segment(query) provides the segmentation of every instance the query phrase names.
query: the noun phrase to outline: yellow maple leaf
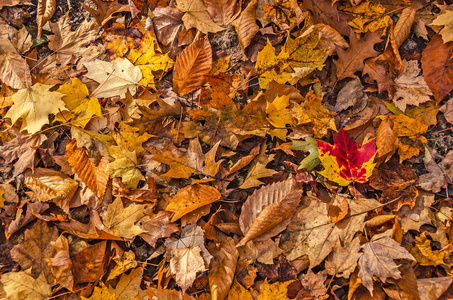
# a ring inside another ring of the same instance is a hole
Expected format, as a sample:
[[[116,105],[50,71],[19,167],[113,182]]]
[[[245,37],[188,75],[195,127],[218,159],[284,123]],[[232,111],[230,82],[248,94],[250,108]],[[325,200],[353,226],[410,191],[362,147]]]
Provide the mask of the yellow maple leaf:
[[[453,41],[453,11],[449,10],[446,10],[444,14],[438,15],[436,18],[430,25],[440,26],[444,26],[440,31],[439,33],[441,34],[443,42],[446,43]]]
[[[424,122],[422,117],[411,118],[403,114],[399,114],[398,116],[390,116],[394,124],[393,130],[397,133],[399,139],[398,148],[398,152],[400,159],[400,163],[407,159],[417,155],[422,151],[424,151],[424,148],[428,141],[423,135],[428,129],[428,125]]]
[[[305,102],[301,105],[296,104],[293,109],[293,113],[294,117],[298,120],[298,125],[308,125],[308,131],[313,133],[315,138],[322,138],[327,134],[329,129],[336,131],[335,120],[333,114],[322,105],[322,98],[318,97],[310,91],[305,98]]]
[[[267,102],[266,108],[266,112],[268,115],[268,121],[276,128],[270,131],[272,137],[276,136],[282,140],[286,140],[286,136],[287,132],[286,126],[287,124],[292,125],[292,116],[289,112],[291,111],[286,108],[289,104],[289,95],[280,96],[275,98],[273,102]]]
[[[13,124],[20,118],[22,118],[22,124],[20,131],[27,130],[28,134],[33,134],[41,130],[42,126],[49,123],[48,115],[58,113],[67,110],[64,102],[60,99],[64,96],[62,93],[49,91],[54,85],[45,85],[37,82],[36,84],[29,88],[19,90],[11,98],[14,103],[5,116],[5,118],[10,118]]]
[[[299,74],[307,75],[316,69],[321,70],[324,62],[327,57],[326,49],[319,50],[315,50],[319,41],[319,36],[318,31],[314,30],[306,34],[299,37],[293,40],[289,35],[286,42],[278,56],[275,55],[275,49],[268,39],[266,46],[257,54],[256,69],[259,76],[259,84],[262,89],[267,88],[268,84],[273,80],[281,84],[288,82],[293,76],[295,72],[299,73],[297,80],[304,78]],[[299,71],[304,70],[304,72]]]
[[[121,177],[123,182],[127,188],[136,188],[140,180],[145,180],[144,176],[141,173],[137,166],[137,157],[135,151],[130,151],[125,148],[121,146],[110,146],[109,149],[110,154],[115,160],[110,163],[108,167],[113,177]]]
[[[109,205],[106,212],[103,216],[102,221],[108,232],[113,235],[127,239],[131,239],[138,235],[147,231],[134,224],[144,216],[144,205],[140,205],[133,203],[125,208],[120,197],[117,197],[114,202]]]
[[[6,293],[6,299],[33,299],[40,300],[49,299],[49,296],[52,294],[51,285],[48,284],[46,279],[43,273],[36,279],[32,277],[29,273],[30,269],[25,271],[15,272],[11,272],[3,274],[0,280]]]
[[[143,75],[143,77],[138,84],[140,86],[149,86],[154,89],[156,89],[155,86],[156,81],[154,73],[160,71],[162,75],[167,72],[173,68],[175,62],[167,54],[161,54],[158,48],[155,39],[149,31],[144,31],[144,35],[139,47],[131,49],[127,57],[134,65],[139,67]]]
[[[257,299],[260,300],[271,299],[275,299],[284,300],[289,299],[287,295],[288,291],[288,285],[295,281],[287,281],[285,282],[278,282],[271,284],[265,282],[261,288]]]
[[[369,1],[362,1],[359,5],[346,7],[347,8],[339,9],[356,17],[347,24],[352,27],[356,33],[365,33],[368,31],[373,32],[381,28],[386,28],[390,17],[385,14],[385,7],[378,3],[374,3]]]
[[[73,115],[69,114],[69,113],[65,115],[60,113],[56,116],[55,120],[64,122],[71,118],[75,115],[72,125],[77,126],[84,128],[94,115],[101,116],[102,112],[101,106],[98,99],[94,97],[89,97],[89,92],[87,87],[79,79],[75,78],[71,78],[71,84],[65,84],[60,86],[56,91],[66,95],[62,99],[65,103],[66,106]]]
[[[118,145],[125,147],[128,151],[133,151],[135,150],[137,154],[141,154],[146,150],[142,147],[142,143],[146,141],[153,136],[145,132],[141,136],[139,132],[140,128],[130,126],[121,121],[118,127],[120,132],[112,132],[112,135]]]

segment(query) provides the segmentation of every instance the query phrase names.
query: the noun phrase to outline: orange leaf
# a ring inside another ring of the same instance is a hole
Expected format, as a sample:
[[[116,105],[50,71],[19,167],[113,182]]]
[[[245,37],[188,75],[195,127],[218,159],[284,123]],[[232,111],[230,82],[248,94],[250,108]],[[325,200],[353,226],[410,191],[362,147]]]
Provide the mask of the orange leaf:
[[[200,39],[195,42],[182,51],[182,53],[177,57],[173,74],[173,87],[176,93],[181,96],[200,88],[205,81],[204,75],[207,75],[211,69],[212,65],[212,53],[211,46],[208,39]]]
[[[99,162],[98,166],[94,166],[89,157],[88,152],[85,147],[80,149],[77,147],[77,143],[75,139],[70,139],[66,145],[66,155],[68,162],[71,166],[80,179],[84,182],[89,189],[101,199],[103,199],[109,177],[109,175],[106,170],[109,162],[107,158],[103,157]]]
[[[198,208],[203,206],[214,202],[220,199],[221,195],[219,191],[215,188],[207,185],[195,184],[196,185],[191,185],[182,189],[172,198],[170,203],[165,210],[175,212],[171,220],[172,223],[177,220],[183,216],[193,211]]]

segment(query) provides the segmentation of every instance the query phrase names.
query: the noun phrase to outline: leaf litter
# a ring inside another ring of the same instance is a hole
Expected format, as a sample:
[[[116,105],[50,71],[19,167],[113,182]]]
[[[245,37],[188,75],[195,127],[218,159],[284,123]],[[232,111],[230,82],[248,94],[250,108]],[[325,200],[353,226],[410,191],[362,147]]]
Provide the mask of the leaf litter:
[[[91,4],[56,0],[40,0],[36,4],[10,0],[0,4],[1,23],[0,36],[1,129],[0,138],[0,205],[1,231],[0,294],[2,299],[62,299],[68,296],[83,299],[386,299],[446,299],[451,297],[453,182],[452,102],[453,42],[452,7],[435,2],[407,1],[317,1],[255,0],[251,1],[183,0],[172,3],[151,0],[115,1],[93,0]]]

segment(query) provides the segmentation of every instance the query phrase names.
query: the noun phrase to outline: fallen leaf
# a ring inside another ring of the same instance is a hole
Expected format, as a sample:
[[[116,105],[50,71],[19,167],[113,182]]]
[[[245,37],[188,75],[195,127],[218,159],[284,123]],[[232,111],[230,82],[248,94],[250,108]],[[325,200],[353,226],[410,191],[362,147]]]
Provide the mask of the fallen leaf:
[[[242,231],[245,235],[237,245],[237,247],[244,245],[249,241],[268,231],[291,215],[300,200],[301,195],[301,190],[295,187],[296,184],[294,180],[290,179],[288,180],[270,185],[257,190],[250,196],[244,204],[239,218],[239,222]],[[282,227],[280,231],[285,230]],[[277,231],[274,235],[278,233]]]
[[[334,135],[334,144],[333,146],[325,142],[317,141],[319,154],[319,158],[325,169],[319,173],[323,176],[343,186],[347,186],[352,182],[367,182],[375,166],[373,160],[376,153],[375,146],[375,140],[370,141],[363,145],[360,150],[356,142],[347,136],[343,129],[340,129],[339,133]]]
[[[215,188],[207,185],[195,184],[196,185],[191,185],[180,190],[170,201],[170,202],[166,208],[166,212],[167,211],[175,212],[170,222],[174,222],[183,216],[198,208],[203,206],[214,202],[220,199],[221,195],[219,191]]]
[[[313,21],[315,24],[322,23],[332,27],[333,28],[338,31],[341,35],[346,36],[349,34],[351,29],[347,22],[353,19],[353,16],[347,14],[337,9],[340,3],[341,2],[333,2],[330,0],[308,0],[303,2],[304,9],[312,11],[313,17]]]
[[[67,110],[64,103],[61,99],[63,94],[49,90],[54,86],[37,83],[29,88],[20,90],[12,96],[13,106],[9,109],[4,118],[10,118],[13,125],[20,118],[22,118],[22,124],[20,130],[21,131],[27,130],[28,134],[34,134],[41,130],[42,126],[49,123],[48,115],[53,114],[55,115],[59,112]]]
[[[360,242],[359,238],[355,238],[352,242],[347,244],[343,247],[337,247],[334,252],[330,255],[328,260],[326,262],[326,270],[329,275],[340,276],[340,277],[349,278],[356,268],[358,260],[362,255],[362,253],[359,253],[360,247]]]
[[[0,79],[6,84],[12,88],[17,89],[23,89],[31,87],[31,83],[30,69],[27,63],[21,56],[21,55],[15,52],[5,51],[2,49],[0,49]]]
[[[423,78],[423,75],[418,75],[420,74],[420,70],[418,66],[418,62],[414,60],[409,61],[405,60],[403,61],[404,67],[403,73],[399,77],[395,79],[395,84],[394,86],[396,90],[393,96],[393,101],[400,110],[404,112],[406,109],[407,105],[412,105],[417,106],[421,104],[430,100],[431,91]]]
[[[327,278],[327,274],[326,270],[319,272],[316,275],[312,270],[308,270],[307,273],[301,281],[302,288],[297,294],[296,299],[314,299],[319,300],[326,299],[329,297],[327,294],[328,287],[324,284]]]
[[[302,198],[301,204],[295,213],[286,231],[287,236],[280,246],[285,252],[287,258],[291,261],[307,254],[310,262],[310,269],[320,264],[341,241],[344,243],[352,242],[356,232],[363,229],[366,213],[371,210],[382,206],[378,201],[371,199],[366,199],[348,200],[351,212],[350,216],[337,223],[332,222],[328,213],[329,203],[324,203],[320,199],[313,197],[306,196]],[[337,195],[330,203],[334,204],[342,201],[342,197]]]
[[[377,147],[376,152],[376,160],[384,160],[385,162],[389,160],[393,154],[398,148],[398,142],[399,142],[397,133],[393,129],[394,123],[390,117],[386,116],[380,116],[381,120],[382,120],[378,128],[377,133],[376,143]]]
[[[381,28],[386,28],[390,17],[386,14],[385,9],[382,5],[378,3],[374,3],[370,1],[364,1],[357,5],[345,7],[339,7],[339,10],[345,12],[354,16],[354,19],[348,22],[348,25],[352,27],[356,33],[365,33],[369,31],[373,32]]]
[[[121,277],[118,283],[115,288],[109,287],[110,294],[114,294],[116,300],[124,300],[137,299],[135,298],[141,299],[137,296],[141,293],[144,294],[141,289],[140,286],[142,279],[144,268],[140,267],[132,270],[128,275],[124,274]]]
[[[25,176],[24,184],[32,191],[31,196],[35,199],[42,202],[53,202],[62,208],[67,213],[69,213],[69,203],[74,195],[78,187],[78,183],[68,176],[60,172],[54,170],[41,168],[36,168],[33,172],[29,170],[26,171]]]
[[[166,238],[171,236],[172,234],[180,231],[178,225],[170,222],[170,217],[172,213],[165,211],[161,211],[154,215],[146,215],[142,218],[138,224],[142,228],[147,231],[139,235],[149,244],[153,247],[155,247],[156,243],[159,238]]]
[[[138,205],[133,203],[126,207],[124,207],[122,202],[120,198],[116,198],[114,202],[109,205],[106,212],[103,216],[102,220],[105,227],[105,230],[113,235],[127,239],[131,239],[140,234],[146,232],[146,230],[144,230],[137,225],[134,224],[143,217],[144,213],[144,205]]]
[[[410,252],[419,264],[423,266],[437,266],[445,263],[444,260],[449,255],[448,251],[443,250],[433,250],[431,246],[431,242],[426,236],[424,232],[420,236],[415,238],[415,245],[410,251]]]
[[[97,9],[96,10],[83,2],[82,5],[97,21],[98,25],[103,26],[110,20],[114,18],[113,14],[128,11],[130,11],[129,5],[119,4],[118,0],[114,0],[106,2],[101,0],[92,0],[95,5]]]
[[[131,95],[135,95],[137,86],[136,85],[142,78],[142,74],[140,69],[132,64],[128,59],[122,58],[117,58],[111,62],[107,62],[99,60],[92,62],[83,63],[88,71],[85,76],[101,84],[91,95],[95,95],[100,98],[107,97],[120,96],[120,98],[126,98],[126,92],[129,91]]]
[[[388,277],[397,279],[401,278],[401,274],[398,269],[398,265],[395,264],[394,259],[406,259],[415,261],[415,258],[404,248],[394,240],[384,234],[375,235],[371,240],[371,241],[362,246],[363,251],[363,255],[360,257],[358,265],[360,270],[358,275],[361,279],[364,286],[369,290],[372,295],[373,291],[373,276],[378,277],[384,284]]]
[[[70,139],[66,145],[66,149],[65,153],[69,163],[74,171],[78,176],[87,186],[87,187],[101,199],[103,199],[109,177],[107,170],[108,160],[103,157],[100,162],[98,166],[96,166],[90,161],[89,157],[88,152],[85,147],[81,148],[82,149],[77,148],[77,143],[75,139]]]
[[[72,258],[74,279],[75,279],[75,284],[81,283],[94,282],[99,280],[104,274],[104,266],[106,259],[106,249],[107,243],[106,241],[102,241],[89,246],[84,249]]]
[[[242,47],[243,51],[249,46],[253,38],[259,31],[259,27],[256,23],[256,19],[255,16],[257,4],[257,0],[253,0],[248,3],[247,7],[243,10],[239,17],[233,22],[233,24],[236,30],[240,43]]]
[[[211,46],[208,39],[199,39],[182,51],[182,53],[177,57],[173,74],[173,87],[176,93],[181,96],[200,88],[205,81],[204,75],[207,75],[211,69],[212,65],[212,53]]]
[[[392,96],[395,92],[394,82],[388,75],[387,70],[382,63],[382,61],[376,58],[373,58],[365,60],[365,65],[363,69],[362,74],[367,74],[372,80],[376,81],[378,85],[378,89],[379,93],[386,91]]]
[[[364,88],[359,78],[354,78],[347,83],[338,93],[334,110],[337,113],[346,109],[352,106],[352,113],[355,114],[362,111],[366,107],[368,103],[368,96],[363,92]]]
[[[141,172],[138,168],[137,158],[135,150],[134,151],[130,151],[121,146],[113,146],[109,147],[110,153],[114,159],[114,161],[109,163],[107,169],[113,177],[121,177],[123,182],[127,188],[136,188],[140,181],[145,179]]]
[[[148,287],[146,291],[149,298],[152,299],[159,299],[180,300],[196,300],[193,297],[181,291],[165,289],[158,288],[160,289]]]
[[[22,271],[18,272],[11,272],[3,274],[0,280],[1,280],[5,292],[8,299],[30,299],[43,300],[48,299],[52,292],[51,287],[46,280],[44,275],[42,274],[36,279],[28,274],[27,271]]]
[[[185,13],[182,19],[187,30],[194,27],[205,34],[210,33],[217,33],[226,29],[216,24],[211,18],[202,0],[177,0],[176,2],[177,8],[181,11]]]
[[[382,33],[380,29],[371,33],[367,33],[362,39],[358,39],[352,30],[349,35],[349,39],[350,47],[346,50],[341,49],[343,48],[337,46],[337,54],[339,58],[338,60],[334,61],[337,68],[337,76],[338,80],[350,77],[354,78],[357,75],[353,74],[358,71],[363,71],[364,65],[364,60],[377,56],[378,52],[373,48],[375,44],[381,41],[380,37]]]
[[[219,25],[223,26],[227,25],[232,22],[235,17],[239,12],[237,8],[237,0],[205,0],[204,3],[209,14],[213,21]],[[239,6],[241,3],[239,1]]]
[[[271,130],[271,135],[272,137],[276,136],[281,139],[286,141],[286,135],[287,131],[286,126],[287,124],[292,125],[292,117],[290,111],[287,107],[289,104],[289,95],[277,97],[271,102],[267,102],[266,107],[266,112],[268,115],[268,120],[275,129]]]
[[[74,279],[72,269],[72,262],[70,257],[69,248],[69,244],[67,238],[62,235],[60,235],[56,241],[51,243],[56,251],[55,255],[51,261],[51,269],[52,273],[55,277],[55,282],[60,285],[60,287],[72,290],[74,283]]]
[[[440,35],[435,35],[431,40],[423,51],[421,61],[424,78],[428,86],[432,91],[437,104],[447,95],[448,95],[453,88],[453,64],[450,58],[453,50],[453,43],[443,43]],[[438,71],[442,69],[442,73]]]
[[[453,280],[450,276],[445,277],[439,277],[429,278],[417,279],[417,284],[420,295],[420,299],[422,300],[439,299],[442,295],[450,286]]]
[[[446,10],[445,13],[438,15],[433,21],[430,25],[440,26],[444,26],[443,27],[438,33],[442,36],[443,44],[453,41],[453,24],[452,20],[453,16],[453,11],[451,10]]]
[[[229,300],[233,300],[237,299],[246,300],[252,300],[253,298],[250,292],[239,283],[235,280],[234,281],[232,285],[226,298],[224,299]]]
[[[219,242],[217,243],[212,242],[208,247],[208,249],[213,256],[210,262],[209,269],[209,282],[212,299],[225,299],[229,291],[234,279],[237,261],[239,254],[235,246],[235,243],[233,239],[222,234],[218,234]]]
[[[416,9],[413,7],[407,7],[402,11],[398,21],[394,28],[395,39],[396,47],[399,48],[407,38],[409,35],[416,16]]]
[[[287,288],[289,284],[293,282],[294,281],[287,281],[285,282],[278,282],[271,284],[264,282],[264,283],[261,287],[260,292],[258,295],[258,300],[273,299],[286,300],[290,300],[287,296]]]
[[[298,69],[303,70],[305,76],[316,69],[321,70],[327,55],[325,50],[316,50],[319,40],[319,36],[316,32],[312,32],[304,36],[301,36],[296,39],[292,39],[289,35],[281,51],[277,56],[275,49],[272,45],[269,40],[264,48],[258,54],[255,69],[259,76],[259,84],[262,89],[266,89],[271,81],[274,80],[278,83],[284,84],[290,80],[294,71]],[[299,76],[293,83],[294,84],[304,76]]]
[[[310,92],[306,96],[303,105],[299,105],[297,104],[294,106],[292,114],[296,118],[298,122],[297,124],[307,127],[307,131],[313,133],[315,138],[322,138],[328,134],[328,129],[336,130],[335,119],[333,115],[322,103],[322,98],[317,97],[316,95]]]
[[[38,40],[41,39],[42,31],[43,27],[52,17],[56,9],[56,0],[39,0],[38,2],[37,9],[36,22],[38,26],[38,30],[37,37]]]
[[[11,254],[12,259],[20,263],[21,268],[25,270],[31,268],[30,275],[34,277],[43,276],[43,279],[52,280],[53,278],[50,267],[46,261],[53,257],[56,251],[55,250],[51,243],[57,240],[58,236],[58,231],[56,227],[51,227],[45,222],[41,220],[38,220],[31,229],[25,230],[25,238],[23,242],[13,247]]]
[[[39,134],[31,136],[24,134],[18,133],[15,139],[5,143],[0,147],[0,156],[5,160],[5,164],[10,165],[10,166],[14,165],[14,169],[13,176],[15,177],[22,173],[29,168],[33,170],[34,168],[35,158],[37,150],[47,138],[44,134]],[[17,158],[17,160],[13,165],[13,163]]]

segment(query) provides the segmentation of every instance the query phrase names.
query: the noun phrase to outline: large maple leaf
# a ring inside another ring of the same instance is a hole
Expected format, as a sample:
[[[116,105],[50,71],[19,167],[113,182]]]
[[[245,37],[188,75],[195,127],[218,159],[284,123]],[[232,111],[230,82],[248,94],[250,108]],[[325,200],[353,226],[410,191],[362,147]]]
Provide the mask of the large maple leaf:
[[[375,139],[364,144],[360,150],[356,142],[347,136],[343,129],[340,129],[339,133],[333,135],[334,141],[334,146],[321,141],[317,141],[319,157],[325,169],[319,173],[325,177],[343,186],[347,186],[352,182],[366,182],[371,175],[375,165],[373,162],[374,157],[376,153],[376,144]]]

